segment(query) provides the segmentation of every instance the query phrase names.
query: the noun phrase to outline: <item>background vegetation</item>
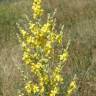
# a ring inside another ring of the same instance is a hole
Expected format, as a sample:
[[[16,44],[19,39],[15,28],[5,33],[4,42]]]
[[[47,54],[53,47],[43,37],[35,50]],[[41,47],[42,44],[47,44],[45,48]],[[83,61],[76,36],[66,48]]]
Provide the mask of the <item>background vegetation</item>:
[[[70,40],[71,38],[71,43],[69,51],[70,55],[70,58],[67,65],[65,66],[64,73],[67,77],[71,78],[76,72],[78,79],[78,89],[76,93],[76,96],[95,96],[96,92],[96,26],[96,0],[44,0],[44,4],[43,5],[45,9],[48,12],[52,12],[53,8],[57,8],[57,12],[56,16],[58,25],[62,23],[64,23],[65,27],[64,30],[65,36],[64,40],[65,46],[69,38]],[[20,77],[21,77],[19,71],[18,71],[16,66],[22,64],[21,59],[22,52],[20,46],[16,37],[16,34],[18,31],[16,27],[16,22],[22,22],[22,18],[24,18],[24,14],[28,14],[30,17],[31,7],[32,3],[30,2],[33,0],[0,0],[0,96],[15,96],[18,86],[18,84],[22,81]],[[67,83],[68,79],[67,81],[66,79],[66,85]]]

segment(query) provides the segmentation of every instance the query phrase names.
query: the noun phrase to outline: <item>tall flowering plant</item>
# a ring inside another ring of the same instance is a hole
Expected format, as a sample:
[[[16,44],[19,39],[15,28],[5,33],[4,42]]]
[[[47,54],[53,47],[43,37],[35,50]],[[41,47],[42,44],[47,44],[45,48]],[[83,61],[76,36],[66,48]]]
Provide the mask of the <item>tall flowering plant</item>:
[[[63,93],[60,93],[61,84],[65,83],[64,82],[64,80],[62,74],[61,74],[63,66],[64,66],[64,62],[66,62],[68,58],[69,54],[68,53],[68,45],[67,48],[64,48],[62,43],[63,37],[63,26],[61,27],[59,32],[57,32],[56,27],[56,20],[54,17],[54,13],[52,16],[48,15],[48,17],[45,23],[43,23],[41,18],[44,12],[44,11],[41,6],[42,0],[34,0],[32,7],[33,16],[31,17],[33,18],[32,20],[28,20],[28,30],[23,30],[25,29],[19,26],[20,33],[19,38],[19,40],[22,46],[23,52],[23,56],[22,58],[25,65],[26,66],[27,66],[29,71],[32,78],[26,80],[25,84],[23,89],[24,93],[19,95],[20,96],[61,96],[59,95]],[[67,94],[66,96],[71,96],[72,92],[76,89],[76,84],[75,80],[72,80],[72,81],[68,87]]]

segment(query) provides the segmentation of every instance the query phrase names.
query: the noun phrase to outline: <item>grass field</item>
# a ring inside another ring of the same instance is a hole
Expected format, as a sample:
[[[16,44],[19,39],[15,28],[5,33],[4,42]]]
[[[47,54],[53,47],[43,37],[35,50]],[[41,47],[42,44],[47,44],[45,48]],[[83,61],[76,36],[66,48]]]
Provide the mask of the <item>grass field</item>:
[[[64,73],[65,75],[70,77],[70,78],[74,75],[72,74],[77,74],[78,80],[78,89],[75,95],[73,96],[96,96],[96,0],[44,0],[43,6],[47,12],[52,12],[53,8],[57,8],[57,12],[56,16],[58,25],[62,23],[64,23],[65,26],[64,31],[65,37],[64,35],[64,40],[65,46],[69,39],[71,40],[71,44],[69,49],[70,57],[68,63],[65,67],[64,69]],[[21,58],[22,54],[22,52],[16,36],[16,34],[18,31],[16,26],[16,22],[20,22],[26,13],[30,16],[31,8],[31,4],[32,6],[31,0],[0,0],[0,96],[16,96],[17,88],[18,90],[18,85],[22,82],[21,79],[20,74],[16,66],[22,64]]]

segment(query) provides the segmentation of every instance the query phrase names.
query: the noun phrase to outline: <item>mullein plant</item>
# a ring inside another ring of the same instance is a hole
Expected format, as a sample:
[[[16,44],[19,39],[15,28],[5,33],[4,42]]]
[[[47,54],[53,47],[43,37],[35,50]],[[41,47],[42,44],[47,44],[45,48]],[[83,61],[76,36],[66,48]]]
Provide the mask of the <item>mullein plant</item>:
[[[32,10],[32,20],[29,20],[27,17],[28,23],[28,31],[26,28],[26,30],[18,24],[18,27],[20,31],[20,35],[18,37],[22,47],[23,51],[23,56],[22,58],[25,65],[26,66],[27,66],[29,71],[32,78],[30,78],[30,79],[25,76],[27,79],[24,85],[24,88],[22,88],[21,93],[19,96],[65,96],[63,95],[59,95],[62,94],[60,91],[62,87],[59,87],[64,83],[64,79],[62,74],[61,74],[64,64],[67,60],[69,55],[68,52],[68,45],[65,49],[63,46],[63,28],[64,26],[61,27],[59,32],[57,32],[56,27],[56,20],[54,17],[55,11],[54,14],[52,16],[48,14],[48,17],[45,23],[42,22],[42,16],[44,13],[44,9],[42,9],[42,0],[35,0],[33,1]],[[68,87],[68,89],[66,93],[66,96],[71,96],[73,92],[76,88],[76,81],[74,80],[72,80]]]

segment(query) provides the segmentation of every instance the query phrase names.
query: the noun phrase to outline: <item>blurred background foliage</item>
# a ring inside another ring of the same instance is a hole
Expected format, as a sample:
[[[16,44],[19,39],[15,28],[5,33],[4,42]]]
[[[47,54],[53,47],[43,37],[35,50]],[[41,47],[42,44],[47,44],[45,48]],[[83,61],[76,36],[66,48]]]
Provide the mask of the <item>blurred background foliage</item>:
[[[96,92],[96,0],[44,0],[43,5],[44,8],[46,12],[44,13],[50,12],[48,13],[53,12],[56,7],[57,9],[56,17],[57,21],[57,25],[63,24],[64,22],[64,44],[66,47],[67,42],[70,38],[71,44],[69,50],[70,55],[69,60],[64,68],[64,69],[63,73],[66,75],[65,80],[67,85],[67,77],[71,79],[73,76],[73,74],[77,74],[78,80],[78,89],[75,96],[95,96]],[[22,81],[20,77],[20,74],[15,65],[19,65],[23,62],[21,60],[22,52],[16,36],[16,35],[18,31],[16,26],[16,22],[22,22],[23,18],[26,13],[30,18],[32,11],[31,13],[32,0],[0,0],[0,96],[15,96],[16,92],[16,90],[18,87],[17,85]]]

